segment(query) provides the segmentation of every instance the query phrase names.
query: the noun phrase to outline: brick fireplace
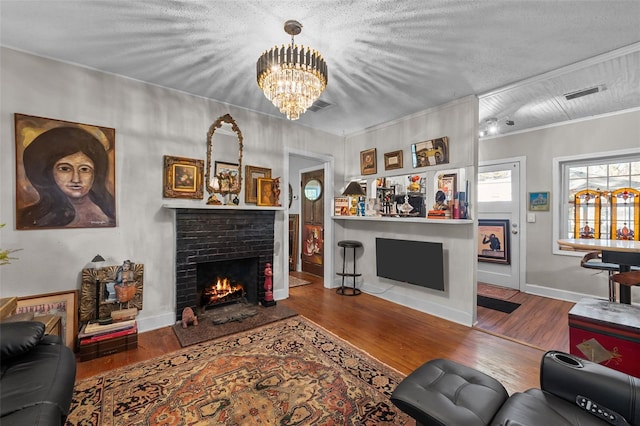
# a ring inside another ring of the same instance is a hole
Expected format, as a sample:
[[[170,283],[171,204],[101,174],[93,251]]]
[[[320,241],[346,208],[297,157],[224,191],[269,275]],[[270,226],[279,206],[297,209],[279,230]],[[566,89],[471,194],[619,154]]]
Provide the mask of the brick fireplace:
[[[178,208],[176,212],[176,319],[180,320],[184,307],[190,307],[195,310],[200,308],[199,292],[202,285],[202,277],[198,277],[199,264],[202,275],[202,265],[217,263],[236,262],[245,263],[249,258],[258,269],[247,275],[254,277],[258,281],[247,285],[248,290],[247,301],[257,304],[264,296],[264,270],[267,263],[273,263],[274,231],[275,210],[215,209],[200,209]]]

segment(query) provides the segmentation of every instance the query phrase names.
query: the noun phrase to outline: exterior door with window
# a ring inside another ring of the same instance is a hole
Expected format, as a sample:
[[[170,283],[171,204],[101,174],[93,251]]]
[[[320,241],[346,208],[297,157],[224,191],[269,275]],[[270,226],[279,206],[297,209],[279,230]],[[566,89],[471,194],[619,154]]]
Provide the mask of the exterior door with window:
[[[303,173],[301,176],[302,209],[301,248],[302,271],[307,272],[322,277],[324,273],[324,196],[323,192],[324,188],[324,169]]]
[[[481,256],[477,266],[477,278],[479,282],[520,290],[520,223],[520,164],[518,161],[479,166],[478,171],[478,221],[484,220],[499,221],[508,221],[503,237],[505,241],[500,242],[501,248],[505,253],[494,260],[489,257]],[[482,235],[481,230],[478,234],[479,254],[484,248],[483,241],[487,242],[487,250],[493,250],[496,243],[491,243],[492,235]]]

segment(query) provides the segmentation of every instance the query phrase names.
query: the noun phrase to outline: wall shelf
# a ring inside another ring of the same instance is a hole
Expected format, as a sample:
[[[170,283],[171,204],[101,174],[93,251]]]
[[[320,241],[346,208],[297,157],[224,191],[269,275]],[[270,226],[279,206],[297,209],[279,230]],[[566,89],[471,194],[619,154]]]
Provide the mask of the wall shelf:
[[[466,225],[475,223],[472,219],[430,219],[419,217],[394,217],[372,216],[332,216],[332,220],[346,220],[365,221],[388,222],[401,222],[418,223],[431,224],[454,225]]]
[[[162,207],[168,209],[199,209],[222,210],[260,210],[265,211],[276,210],[284,210],[284,206],[268,206],[246,205],[233,206],[225,205],[211,205],[195,203],[179,202],[168,202],[162,204]]]

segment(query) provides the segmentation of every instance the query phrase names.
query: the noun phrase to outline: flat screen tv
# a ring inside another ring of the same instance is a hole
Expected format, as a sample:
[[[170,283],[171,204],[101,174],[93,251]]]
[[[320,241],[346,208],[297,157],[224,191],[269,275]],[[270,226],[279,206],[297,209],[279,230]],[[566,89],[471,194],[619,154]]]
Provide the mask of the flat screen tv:
[[[376,238],[376,262],[377,276],[438,290],[444,291],[444,260],[442,243],[392,239]]]

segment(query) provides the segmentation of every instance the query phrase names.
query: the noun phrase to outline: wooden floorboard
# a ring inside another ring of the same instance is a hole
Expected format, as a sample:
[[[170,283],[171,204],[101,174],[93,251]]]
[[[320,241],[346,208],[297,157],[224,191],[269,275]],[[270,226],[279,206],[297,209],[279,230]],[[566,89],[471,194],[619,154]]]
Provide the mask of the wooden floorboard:
[[[486,332],[476,327],[471,328],[392,303],[372,295],[364,294],[352,297],[337,295],[335,289],[325,289],[320,278],[297,272],[298,277],[313,280],[312,284],[291,288],[289,299],[278,301],[357,347],[403,373],[408,374],[426,361],[436,358],[448,358],[488,373],[500,381],[510,393],[538,387],[539,367],[541,357],[547,344],[521,344],[510,338],[499,337],[494,331]],[[140,334],[138,348],[78,364],[77,380],[112,369],[158,356],[181,348],[170,326]],[[544,323],[529,318],[516,321],[525,323],[512,326],[523,332],[537,328],[544,328]],[[530,309],[523,309],[521,313],[546,311],[544,300],[532,304]],[[500,329],[499,320],[489,319],[487,314],[487,322],[493,321],[493,329]],[[541,339],[556,339],[543,330]],[[566,318],[566,314],[559,312],[557,316]],[[528,295],[521,295],[526,300]]]

